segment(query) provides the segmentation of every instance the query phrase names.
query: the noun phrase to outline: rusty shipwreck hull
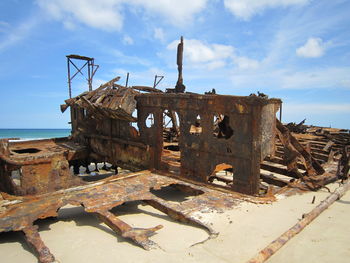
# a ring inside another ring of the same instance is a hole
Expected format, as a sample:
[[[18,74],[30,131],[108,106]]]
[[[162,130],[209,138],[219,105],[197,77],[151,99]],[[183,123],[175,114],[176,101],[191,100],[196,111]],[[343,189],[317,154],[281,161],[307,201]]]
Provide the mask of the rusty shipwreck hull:
[[[216,166],[225,163],[231,166],[235,175],[235,179],[230,188],[235,191],[247,194],[259,194],[259,178],[260,162],[268,155],[273,155],[275,149],[276,123],[275,115],[281,102],[279,99],[270,99],[253,96],[242,97],[211,94],[204,95],[189,93],[164,93],[160,92],[140,93],[131,88],[123,87],[112,82],[98,89],[67,100],[62,109],[71,108],[72,132],[72,140],[85,146],[90,150],[89,155],[91,159],[104,160],[126,169],[133,170],[148,169],[162,171],[168,171],[168,164],[163,160],[165,140],[163,134],[165,127],[165,116],[173,116],[172,121],[176,120],[177,125],[172,127],[176,129],[178,145],[180,152],[180,167],[179,176],[201,182],[208,183]],[[221,128],[216,132],[217,120]],[[200,126],[193,132],[194,125]]]
[[[37,253],[40,262],[54,262],[54,257],[41,239],[35,221],[41,219],[57,216],[58,210],[68,204],[83,206],[86,212],[92,213],[119,235],[129,239],[147,250],[157,246],[148,238],[161,228],[161,226],[145,229],[133,228],[118,218],[111,209],[124,203],[134,201],[143,201],[180,222],[191,223],[205,228],[211,237],[218,234],[196,216],[196,212],[209,209],[219,211],[233,207],[243,200],[258,202],[272,202],[276,193],[286,193],[291,194],[302,191],[316,190],[337,179],[347,179],[349,170],[350,142],[350,131],[316,128],[300,129],[300,125],[291,131],[275,118],[281,104],[280,99],[270,99],[266,96],[227,96],[210,93],[204,95],[184,92],[182,80],[178,82],[177,89],[166,92],[150,87],[126,87],[115,83],[121,78],[117,77],[96,89],[66,100],[61,107],[62,112],[70,108],[72,135],[68,138],[20,142],[0,140],[0,232],[21,231]],[[191,199],[175,204],[158,197],[154,192],[165,187],[172,187],[193,195]],[[92,183],[80,174],[81,165],[86,167],[89,174],[89,163],[106,163],[112,164],[107,174],[100,174],[103,169],[96,167],[92,178],[99,181]],[[169,121],[173,125],[167,128]]]

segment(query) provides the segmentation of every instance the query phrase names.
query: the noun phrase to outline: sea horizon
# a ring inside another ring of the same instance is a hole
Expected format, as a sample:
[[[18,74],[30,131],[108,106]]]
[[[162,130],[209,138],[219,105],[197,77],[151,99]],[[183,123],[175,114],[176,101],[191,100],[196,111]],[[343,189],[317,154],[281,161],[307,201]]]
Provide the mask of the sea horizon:
[[[71,133],[71,129],[69,128],[0,128],[0,139],[3,138],[14,138],[22,140],[44,139],[53,138],[66,137],[70,135]]]

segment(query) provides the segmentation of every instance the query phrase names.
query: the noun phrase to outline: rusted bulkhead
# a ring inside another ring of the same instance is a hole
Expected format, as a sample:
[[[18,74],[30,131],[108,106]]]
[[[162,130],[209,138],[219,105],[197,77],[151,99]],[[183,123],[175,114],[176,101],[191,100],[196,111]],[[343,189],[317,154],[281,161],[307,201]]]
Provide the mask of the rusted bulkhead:
[[[188,93],[140,93],[129,88],[112,85],[87,93],[66,101],[71,108],[73,140],[85,144],[90,151],[90,159],[104,160],[121,167],[133,170],[144,169],[167,170],[167,165],[162,160],[163,144],[164,118],[165,112],[171,112],[176,116],[179,126],[180,172],[179,176],[207,183],[217,165],[224,163],[232,166],[234,177],[232,189],[239,192],[250,194],[257,194],[259,190],[260,162],[268,155],[274,153],[274,144],[276,120],[275,115],[281,102],[279,99],[270,99],[253,96],[246,97],[215,95],[203,95]],[[196,133],[192,131],[194,125],[199,126]],[[219,121],[219,131],[215,131],[217,125]],[[132,114],[134,109],[137,113]]]
[[[224,163],[231,165],[233,169],[234,179],[232,186],[233,190],[249,194],[258,194],[259,182],[260,161],[268,154],[273,154],[275,133],[275,115],[281,101],[277,99],[267,99],[256,97],[246,97],[215,95],[181,94],[141,94],[136,97],[138,113],[138,123],[142,138],[147,139],[149,143],[154,149],[151,167],[161,170],[164,166],[161,161],[163,141],[162,137],[163,127],[163,115],[165,111],[175,112],[179,120],[179,142],[181,170],[180,176],[203,182],[208,182],[210,176],[217,165]],[[222,118],[221,122],[225,129],[221,136],[215,133],[215,122],[218,116]],[[146,129],[146,118],[152,114],[154,118],[154,125]],[[191,127],[197,125],[196,122],[200,122],[200,132],[191,132]]]

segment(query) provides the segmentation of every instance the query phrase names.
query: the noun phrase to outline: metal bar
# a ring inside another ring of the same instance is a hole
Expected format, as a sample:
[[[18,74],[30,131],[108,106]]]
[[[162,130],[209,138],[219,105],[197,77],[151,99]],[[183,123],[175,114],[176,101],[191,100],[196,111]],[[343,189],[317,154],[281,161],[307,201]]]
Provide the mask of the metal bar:
[[[153,88],[155,88],[161,81],[164,77],[165,76],[161,76],[155,75],[154,83]],[[159,81],[158,79],[159,77]]]
[[[88,81],[89,91],[92,91],[92,85],[91,70],[92,72],[91,65],[91,61],[88,61]]]
[[[77,72],[70,78],[72,79],[79,73],[83,76],[85,75],[80,71],[89,63],[87,62],[79,69],[70,59],[70,63],[77,69]]]
[[[40,263],[50,263],[55,262],[55,258],[54,257],[51,253],[49,249],[44,243],[42,240],[38,231],[38,226],[34,225],[30,226],[27,226],[27,227],[23,229],[24,235],[25,233],[25,238],[28,244],[34,249],[37,254],[39,258]]]
[[[129,225],[116,217],[115,215],[108,211],[104,210],[97,210],[95,213],[99,219],[111,228],[115,233],[122,235],[122,237],[130,239],[140,246],[147,250],[157,247],[157,245],[151,240],[147,238],[155,234],[155,232],[163,227],[162,225],[157,225],[156,227],[150,228],[144,229],[146,228],[133,228]]]
[[[71,85],[70,69],[70,58],[67,57],[67,61],[68,75],[68,82],[69,94],[69,98],[72,98]]]
[[[94,63],[94,59],[92,59],[92,73],[91,78],[92,80],[96,72],[99,67],[99,65],[95,65]]]
[[[125,87],[129,86],[128,85],[129,77],[129,73],[128,71],[127,75]]]
[[[282,124],[282,102],[280,105],[280,113],[279,120]]]

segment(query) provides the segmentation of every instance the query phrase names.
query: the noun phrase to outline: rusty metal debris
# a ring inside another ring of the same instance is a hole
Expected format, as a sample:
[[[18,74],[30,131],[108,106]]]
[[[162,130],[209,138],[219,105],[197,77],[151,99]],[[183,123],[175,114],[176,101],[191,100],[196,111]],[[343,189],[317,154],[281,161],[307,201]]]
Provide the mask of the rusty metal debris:
[[[118,234],[133,241],[147,250],[156,245],[149,239],[161,226],[145,229],[132,228],[111,212],[112,208],[127,202],[138,200],[143,201],[179,221],[196,224],[207,229],[210,235],[215,235],[215,231],[193,215],[203,209],[219,210],[232,207],[241,200],[264,202],[273,200],[273,194],[294,190],[315,190],[339,178],[346,179],[349,171],[349,153],[350,135],[348,131],[310,127],[302,129],[302,133],[293,133],[275,118],[282,104],[281,100],[270,98],[264,94],[245,96],[218,95],[214,89],[204,95],[186,92],[182,77],[183,43],[182,38],[178,48],[177,62],[179,77],[175,88],[164,92],[156,88],[157,76],[153,87],[119,85],[119,76],[92,91],[90,86],[95,70],[89,78],[89,91],[68,99],[61,106],[62,113],[70,107],[72,131],[71,137],[66,138],[19,142],[0,139],[0,232],[11,231],[22,231],[37,253],[40,262],[52,262],[54,257],[41,239],[34,222],[39,219],[56,216],[59,209],[67,204],[82,205],[86,211],[95,215]],[[191,199],[175,204],[156,196],[153,191],[169,186],[175,187],[181,191],[196,195]],[[88,178],[101,181],[91,182],[78,173],[83,165],[89,173],[89,163],[107,163],[112,165],[105,176],[99,177],[100,170],[95,166],[95,174]],[[93,59],[71,54],[68,59],[82,59],[94,64]],[[130,171],[117,174],[120,168]]]
[[[96,183],[65,189],[48,194],[24,197],[19,199],[1,201],[0,231],[23,231],[28,242],[33,246],[39,257],[40,262],[52,262],[53,256],[40,238],[40,236],[34,223],[38,219],[56,216],[59,209],[67,204],[83,206],[86,212],[93,213],[102,221],[106,223],[113,230],[124,237],[132,240],[140,246],[146,249],[150,249],[156,245],[147,238],[152,235],[163,226],[158,226],[148,229],[139,229],[133,228],[124,222],[120,220],[117,216],[110,212],[111,209],[124,203],[138,200],[143,201],[168,215],[172,218],[178,221],[198,225],[206,229],[210,236],[215,236],[216,232],[208,225],[200,221],[193,212],[205,209],[219,210],[235,205],[241,201],[232,195],[209,189],[205,187],[185,182],[181,180],[168,176],[158,175],[145,170],[137,173],[133,173],[123,176],[114,176]],[[157,190],[167,186],[179,187],[182,191],[193,192],[197,198],[190,199],[178,204],[166,201],[152,194],[150,190]]]

